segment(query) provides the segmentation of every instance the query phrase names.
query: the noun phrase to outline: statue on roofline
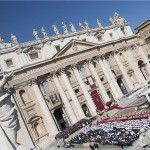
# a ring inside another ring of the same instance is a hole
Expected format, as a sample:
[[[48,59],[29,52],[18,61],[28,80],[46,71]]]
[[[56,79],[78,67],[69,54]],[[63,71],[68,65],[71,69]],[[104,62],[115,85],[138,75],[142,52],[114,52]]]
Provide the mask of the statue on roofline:
[[[57,25],[52,25],[52,27],[56,35],[59,35],[59,31],[57,27],[55,26]]]
[[[115,12],[113,18],[109,17],[111,18],[109,19],[112,25],[123,25],[127,24],[127,22],[124,18],[119,16],[119,14]]]
[[[102,28],[102,25],[100,21],[99,20],[98,18],[97,20],[97,24],[99,28]]]
[[[48,37],[46,31],[44,27],[41,28],[42,35],[43,33],[44,38],[47,38]]]
[[[86,30],[90,29],[88,23],[87,24],[86,19],[84,22]]]
[[[65,23],[66,22],[62,22],[62,27],[64,31],[64,34],[67,34],[68,32],[67,27]]]
[[[11,40],[13,44],[17,44],[18,43],[17,38],[15,35],[11,34]]]
[[[73,24],[71,22],[70,24],[69,27],[70,25],[70,29],[72,32],[76,32],[76,30]]]
[[[84,26],[83,26],[81,22],[79,22],[79,27],[80,27],[82,31],[86,30]]]
[[[33,31],[33,35],[37,41],[38,40],[39,40],[38,34],[38,30],[37,32],[34,28]]]

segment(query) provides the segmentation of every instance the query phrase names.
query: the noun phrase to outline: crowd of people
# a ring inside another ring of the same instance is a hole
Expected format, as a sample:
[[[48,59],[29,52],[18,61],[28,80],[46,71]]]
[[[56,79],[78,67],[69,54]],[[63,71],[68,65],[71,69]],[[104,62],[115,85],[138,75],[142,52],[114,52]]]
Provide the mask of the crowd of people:
[[[68,138],[69,136],[70,135],[82,128],[86,126],[92,122],[92,120],[90,119],[83,119],[79,121],[72,126],[69,127],[58,133],[55,137],[56,140],[59,139],[63,138],[64,139]]]
[[[133,120],[134,118],[134,120],[138,119],[149,118],[150,116],[150,112],[146,111],[144,112],[137,112],[133,114],[129,114],[125,115],[114,116],[110,118],[109,116],[101,118],[101,120],[97,122],[97,124],[100,123],[104,123],[111,122],[120,121]]]
[[[91,126],[87,126],[85,130],[70,140],[64,142],[64,147],[69,147],[74,146],[78,144],[90,143],[89,147],[93,150],[97,148],[101,145],[112,145],[121,146],[122,150],[124,147],[125,146],[132,146],[133,142],[140,136],[140,129],[142,128],[145,130],[149,129],[150,125],[148,117],[150,113],[146,112],[136,114],[119,116],[115,117],[117,118],[112,117],[112,118],[107,117],[107,120],[105,117],[103,120],[99,121]]]

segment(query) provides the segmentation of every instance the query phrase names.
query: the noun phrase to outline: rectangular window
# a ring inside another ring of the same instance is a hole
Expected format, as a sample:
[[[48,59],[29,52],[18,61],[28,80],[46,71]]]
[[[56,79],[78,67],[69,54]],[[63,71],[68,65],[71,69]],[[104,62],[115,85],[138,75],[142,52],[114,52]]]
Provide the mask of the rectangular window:
[[[86,39],[82,39],[82,41],[86,41]]]
[[[5,60],[5,61],[8,68],[13,66],[13,62],[12,59],[9,59]]]
[[[60,49],[60,45],[56,45],[55,47],[58,52]]]
[[[29,54],[31,60],[35,60],[35,59],[39,58],[39,57],[37,52],[34,52]]]
[[[97,36],[98,41],[102,41],[102,35],[98,35],[100,36]]]
[[[110,36],[113,40],[114,38],[113,33],[109,33]]]
[[[122,33],[125,35],[126,35],[125,29],[123,28],[121,28]]]

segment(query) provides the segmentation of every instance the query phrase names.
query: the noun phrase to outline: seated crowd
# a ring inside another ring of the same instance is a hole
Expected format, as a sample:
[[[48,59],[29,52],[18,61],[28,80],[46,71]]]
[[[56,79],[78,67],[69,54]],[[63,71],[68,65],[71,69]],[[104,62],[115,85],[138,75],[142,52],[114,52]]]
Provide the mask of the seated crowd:
[[[133,114],[123,115],[116,116],[109,118],[111,117],[105,117],[101,118],[101,120],[96,123],[100,123],[112,122],[117,121],[123,121],[135,119],[149,118],[150,116],[150,112],[138,112]]]
[[[89,145],[91,149],[98,148],[100,143],[100,145],[112,145],[121,146],[122,150],[124,146],[132,146],[132,143],[139,137],[140,133],[140,129],[143,128],[146,130],[149,129],[150,123],[149,125],[149,120],[147,116],[144,114],[150,114],[146,112],[143,113],[139,113],[142,115],[134,114],[130,116],[133,116],[130,118],[129,119],[130,115],[126,115],[127,118],[123,120],[122,121],[123,117],[120,121],[120,116],[114,120],[108,120],[105,122],[98,122],[90,127],[86,127],[86,129],[82,132],[70,140],[71,141],[64,142],[64,147],[68,148],[69,147],[74,146],[77,144],[92,143],[94,143]]]

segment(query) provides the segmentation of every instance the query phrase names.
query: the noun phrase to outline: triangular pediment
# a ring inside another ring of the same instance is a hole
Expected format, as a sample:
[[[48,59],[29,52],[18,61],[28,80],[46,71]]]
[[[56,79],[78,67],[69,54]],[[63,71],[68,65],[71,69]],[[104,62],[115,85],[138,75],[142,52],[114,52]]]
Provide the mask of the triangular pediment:
[[[84,41],[74,39],[72,40],[65,45],[54,57],[62,56],[65,55],[63,56],[67,55],[83,51],[87,49],[88,49],[98,46],[98,45],[99,44],[95,43]]]

